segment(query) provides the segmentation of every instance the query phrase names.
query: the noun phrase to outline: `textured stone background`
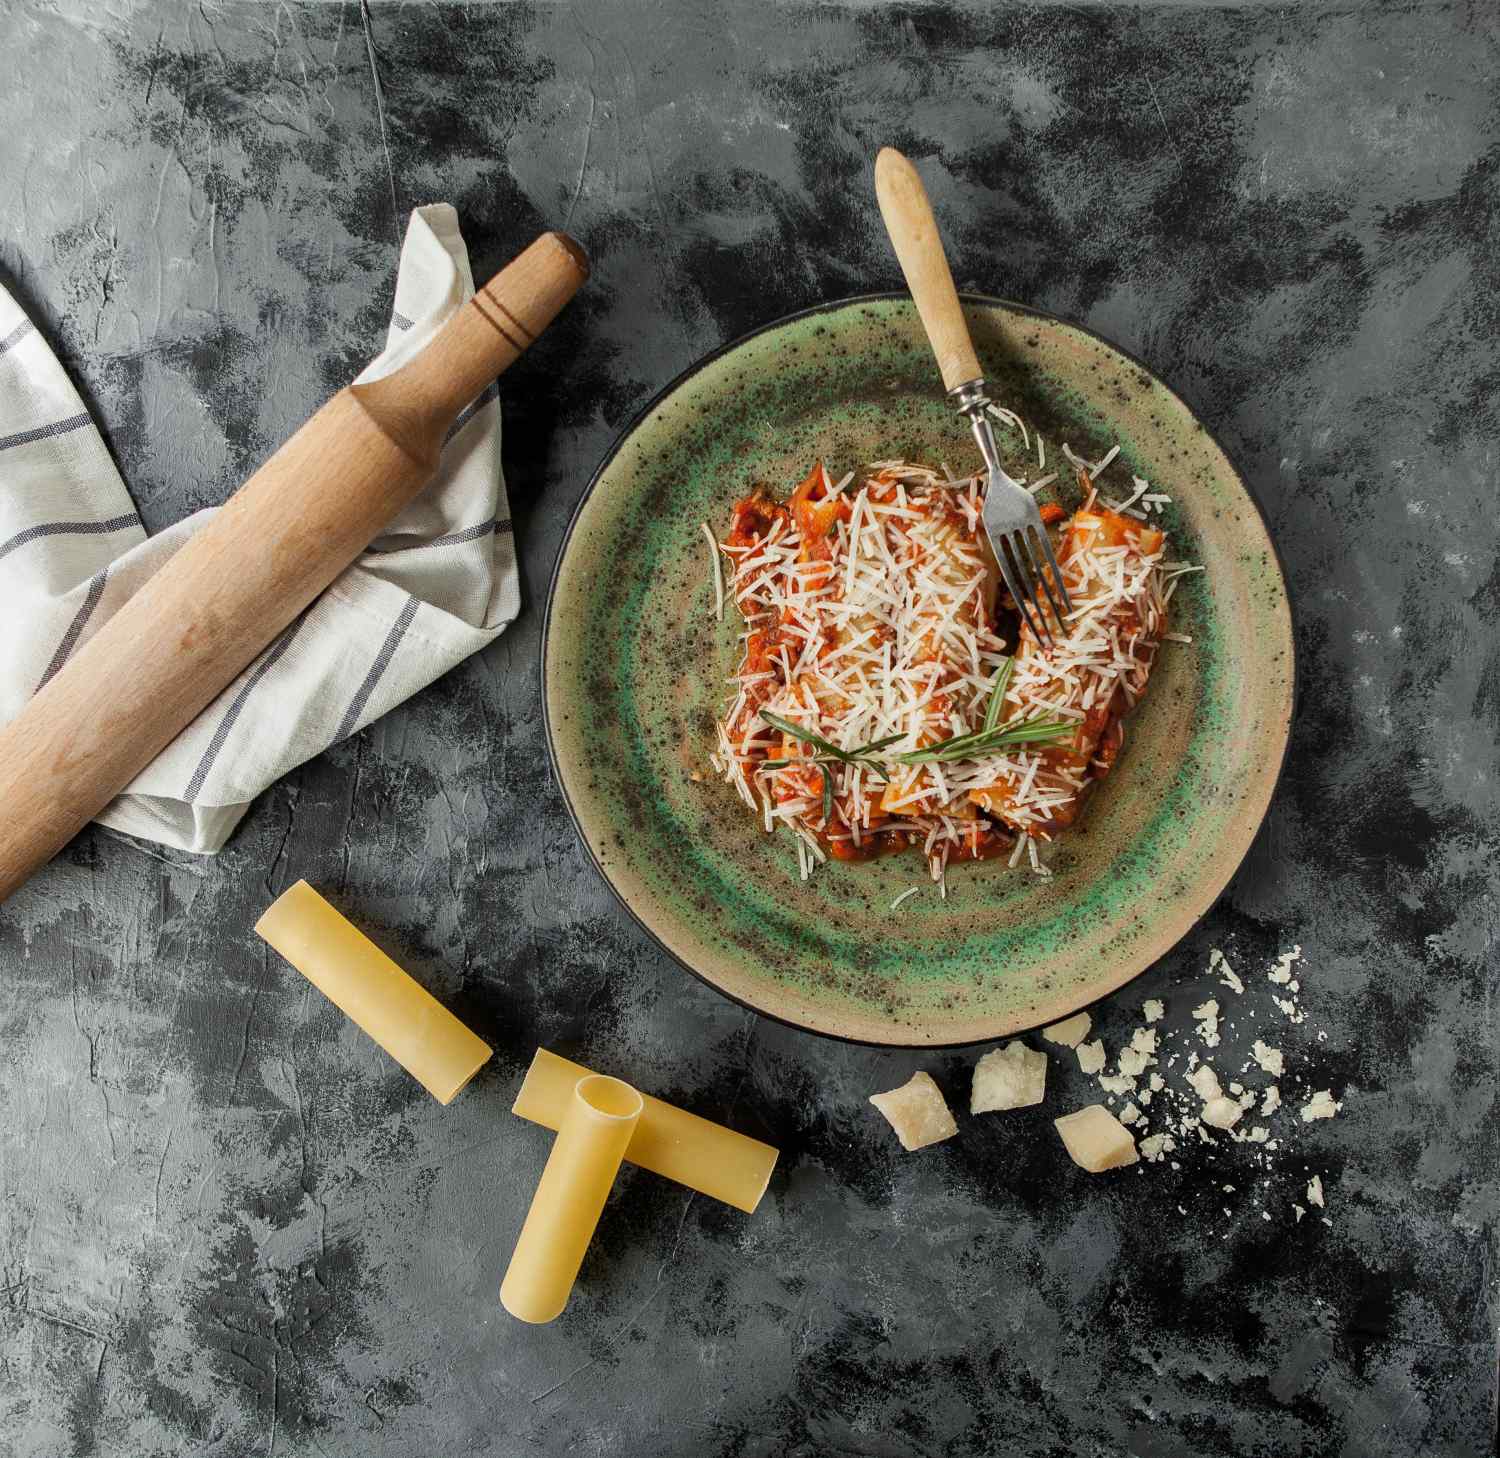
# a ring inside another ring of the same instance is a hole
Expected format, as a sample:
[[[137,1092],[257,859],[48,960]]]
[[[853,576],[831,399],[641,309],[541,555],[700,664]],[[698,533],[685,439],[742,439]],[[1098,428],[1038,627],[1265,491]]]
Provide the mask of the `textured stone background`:
[[[505,383],[507,459],[528,607],[491,652],[273,789],[220,858],[197,862],[89,832],[0,912],[0,1449],[17,1455],[551,1453],[757,1455],[1490,1454],[1495,1439],[1497,546],[1500,26],[1493,4],[873,7],[590,0],[574,5],[199,4],[10,0],[0,5],[0,271],[51,337],[96,410],[151,527],[217,500],[378,346],[405,210],[438,197],[458,204],[481,273],[548,224],[574,229],[597,267],[590,290]],[[637,407],[699,353],[790,308],[898,282],[870,192],[869,160],[888,141],[920,160],[965,285],[1075,316],[1150,360],[1224,439],[1266,506],[1295,594],[1304,691],[1288,775],[1255,853],[1201,930],[1100,1014],[1112,1047],[1146,995],[1167,997],[1176,1024],[1207,991],[1206,950],[1221,945],[1252,982],[1281,948],[1303,946],[1306,1021],[1280,1038],[1312,1086],[1346,1093],[1342,1118],[1294,1132],[1268,1187],[1236,1158],[1091,1181],[1065,1162],[1047,1122],[1085,1083],[1055,1061],[1051,1107],[975,1123],[945,1147],[903,1158],[862,1097],[927,1065],[956,1097],[973,1054],[914,1057],[838,1046],[756,1021],[670,965],[619,911],[577,845],[545,763],[538,700],[539,610],[563,526],[595,463]],[[777,1141],[786,1152],[769,1199],[750,1219],[643,1175],[623,1180],[566,1317],[528,1330],[502,1314],[495,1289],[548,1140],[508,1115],[509,1095],[540,1041]],[[479,1084],[442,1110],[252,937],[253,916],[296,876],[323,887],[499,1048]],[[1309,1168],[1324,1172],[1332,1226],[1289,1217]]]

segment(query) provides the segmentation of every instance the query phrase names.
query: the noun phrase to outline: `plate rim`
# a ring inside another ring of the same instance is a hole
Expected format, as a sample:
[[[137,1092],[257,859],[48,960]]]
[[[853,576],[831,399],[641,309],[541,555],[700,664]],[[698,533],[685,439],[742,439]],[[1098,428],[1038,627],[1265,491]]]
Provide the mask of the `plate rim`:
[[[654,410],[692,377],[724,355],[766,333],[814,316],[863,304],[912,299],[905,290],[878,290],[827,300],[787,313],[734,337],[697,356],[656,391],[620,429],[595,468],[569,516],[549,575],[538,650],[543,728],[549,765],[580,846],[615,901],[661,952],[713,993],[746,1011],[803,1034],[853,1046],[904,1051],[927,1050],[935,1052],[976,1047],[1003,1038],[1020,1038],[1048,1024],[1040,1022],[1002,1034],[947,1042],[866,1039],[799,1022],[756,1005],[722,987],[677,954],[630,904],[602,865],[590,842],[563,777],[552,723],[548,689],[548,651],[560,576],[577,525],[603,476],[629,440]],[[1297,611],[1283,557],[1258,493],[1220,437],[1191,404],[1146,361],[1097,330],[1044,309],[973,290],[959,290],[959,303],[1001,308],[1075,330],[1119,354],[1170,393],[1224,456],[1255,512],[1271,551],[1288,610],[1291,692],[1285,731],[1267,801],[1247,846],[1204,910],[1153,961],[1064,1016],[1096,1007],[1163,960],[1202,924],[1247,862],[1282,787],[1301,699],[1301,659],[1297,645]]]

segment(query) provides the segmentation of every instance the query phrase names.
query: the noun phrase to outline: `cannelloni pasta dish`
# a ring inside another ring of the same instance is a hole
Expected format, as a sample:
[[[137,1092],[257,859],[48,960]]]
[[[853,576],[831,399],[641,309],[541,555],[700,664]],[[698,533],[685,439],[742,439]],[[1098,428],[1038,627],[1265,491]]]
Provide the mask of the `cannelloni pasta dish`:
[[[802,877],[828,858],[855,862],[906,848],[921,852],[940,886],[952,861],[1001,856],[1047,874],[1037,849],[1073,823],[1089,786],[1109,771],[1122,747],[1125,717],[1143,696],[1164,631],[1176,574],[1195,569],[1165,561],[1166,538],[1145,516],[1128,502],[1105,506],[1082,469],[1083,506],[1070,514],[1054,504],[1042,508],[1073,609],[1048,645],[1040,641],[1003,588],[982,526],[983,478],[956,480],[926,467],[886,460],[835,481],[820,462],[785,502],[759,487],[735,505],[727,535],[715,540],[714,569],[744,619],[743,651],[717,731],[713,763],[768,832],[784,826],[794,834]]]

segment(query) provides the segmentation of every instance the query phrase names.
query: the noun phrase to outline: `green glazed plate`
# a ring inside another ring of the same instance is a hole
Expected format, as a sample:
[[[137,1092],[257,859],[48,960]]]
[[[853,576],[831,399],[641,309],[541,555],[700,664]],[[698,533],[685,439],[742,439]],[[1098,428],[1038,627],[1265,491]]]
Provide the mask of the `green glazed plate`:
[[[716,622],[704,521],[723,536],[732,503],[759,480],[787,493],[820,457],[835,478],[868,461],[896,457],[972,471],[979,455],[943,394],[926,340],[907,296],[871,296],[820,307],[769,326],[698,363],[646,407],[599,468],[568,529],[550,592],[543,649],[545,720],[558,779],[586,847],[627,909],[680,963],[726,995],[765,1014],[823,1034],[891,1046],[946,1045],[991,1039],[1064,1016],[1124,984],[1169,950],[1213,904],[1242,860],[1267,810],[1285,753],[1294,697],[1293,639],[1285,585],[1264,521],[1233,464],[1181,399],[1133,359],[1087,330],[1013,304],[968,295],[964,309],[992,394],[1042,433],[1064,505],[1078,501],[1061,443],[1090,461],[1121,445],[1101,484],[1106,495],[1128,495],[1133,474],[1174,498],[1163,516],[1173,557],[1203,564],[1207,571],[1183,578],[1172,604],[1172,630],[1192,635],[1191,645],[1166,643],[1115,770],[1094,791],[1077,825],[1050,851],[1051,879],[997,862],[952,866],[944,900],[915,852],[858,865],[826,864],[801,883],[790,833],[767,835],[708,764],[726,676],[735,670],[742,626],[731,602]],[[1030,481],[1042,474],[1016,434],[998,430],[1009,471]],[[923,888],[892,913],[891,901],[913,885]]]

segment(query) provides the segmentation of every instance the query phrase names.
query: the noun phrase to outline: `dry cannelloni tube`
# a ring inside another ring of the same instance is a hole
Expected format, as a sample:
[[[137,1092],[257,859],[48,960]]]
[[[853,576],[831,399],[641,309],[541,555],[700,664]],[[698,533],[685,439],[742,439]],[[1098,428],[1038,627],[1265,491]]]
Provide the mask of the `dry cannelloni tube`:
[[[625,1160],[750,1213],[755,1210],[768,1184],[779,1152],[769,1145],[651,1097],[643,1095],[643,1110],[624,1154]],[[539,1048],[513,1106],[514,1114],[553,1130],[560,1130],[579,1080],[590,1075],[591,1070]]]
[[[412,1075],[440,1102],[447,1105],[490,1057],[492,1050],[304,881],[299,881],[278,898],[259,919],[254,930]]]
[[[548,1323],[563,1311],[643,1108],[642,1096],[620,1080],[592,1074],[576,1080],[560,1121],[560,1126],[501,1287],[501,1302],[514,1317],[532,1323]]]

